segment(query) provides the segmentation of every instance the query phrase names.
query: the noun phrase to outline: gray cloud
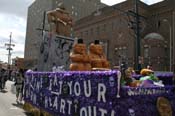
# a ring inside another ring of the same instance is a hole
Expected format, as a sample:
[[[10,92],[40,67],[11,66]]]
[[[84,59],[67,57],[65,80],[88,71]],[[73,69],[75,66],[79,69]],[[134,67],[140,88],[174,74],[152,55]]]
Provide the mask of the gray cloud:
[[[5,37],[0,36],[0,46],[2,46],[2,43],[7,42],[8,42],[8,38],[3,38]]]
[[[22,51],[12,51],[12,54],[20,54],[21,55],[25,53]]]
[[[26,37],[22,36],[18,36],[18,37],[12,40],[12,43],[13,41],[16,45],[16,43],[20,44],[24,44],[25,43],[25,39],[24,38]]]
[[[7,55],[6,57],[7,52],[6,50],[5,43],[8,43],[9,41],[9,33],[12,32],[12,43],[16,45],[15,46],[13,49],[12,54],[12,58],[15,54],[15,56],[19,56],[23,57],[24,53],[24,48],[25,34],[26,24],[27,10],[29,6],[34,0],[0,0],[0,60],[7,62]]]
[[[0,12],[6,14],[6,13],[16,15],[20,17],[26,18],[27,11],[28,7],[34,0],[0,0]]]
[[[140,0],[150,5],[151,4],[152,4],[163,1],[164,0]]]
[[[12,38],[11,42],[13,43],[11,44],[24,44],[25,42],[24,36],[19,36],[16,38]],[[4,43],[9,43],[9,38],[5,38],[1,36],[0,37],[0,46],[4,46],[6,44]]]
[[[0,50],[6,50],[7,46],[4,45],[7,43],[9,43],[9,38],[5,38],[0,36]],[[12,42],[14,45],[13,41]]]

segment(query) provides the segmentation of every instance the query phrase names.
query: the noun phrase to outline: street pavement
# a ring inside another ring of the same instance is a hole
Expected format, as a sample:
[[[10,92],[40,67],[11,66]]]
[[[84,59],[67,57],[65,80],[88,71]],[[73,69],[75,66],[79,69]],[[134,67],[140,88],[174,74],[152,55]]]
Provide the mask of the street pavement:
[[[22,109],[22,104],[17,104],[16,101],[16,96],[15,94],[11,92],[11,85],[15,83],[14,82],[8,81],[6,82],[6,86],[5,90],[1,91],[0,92],[0,116],[27,116],[26,112]]]

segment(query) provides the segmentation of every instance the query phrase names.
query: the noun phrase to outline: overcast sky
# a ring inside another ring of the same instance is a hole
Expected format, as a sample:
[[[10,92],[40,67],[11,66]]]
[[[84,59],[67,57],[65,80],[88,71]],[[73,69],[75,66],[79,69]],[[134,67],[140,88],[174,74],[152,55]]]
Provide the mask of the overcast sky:
[[[26,24],[27,10],[28,6],[35,0],[0,0],[0,60],[6,62],[7,62],[7,55],[8,53],[5,47],[5,43],[9,43],[9,40],[10,32],[12,32],[12,43],[15,44],[15,47],[13,47],[12,55],[12,59],[13,58],[17,56],[20,57],[24,57],[24,48],[26,29]]]
[[[27,10],[28,6],[35,0],[0,0],[0,61],[8,62],[7,61],[7,53],[8,53],[5,47],[5,43],[8,43],[9,41],[9,36],[11,31],[12,33],[12,43],[16,45],[15,46],[13,49],[12,54],[12,58],[16,57],[16,56],[20,57],[24,57],[24,47],[26,31],[26,24]],[[109,4],[107,5],[112,5],[126,0],[100,0],[104,3]],[[141,0],[149,4],[150,4],[163,0]]]

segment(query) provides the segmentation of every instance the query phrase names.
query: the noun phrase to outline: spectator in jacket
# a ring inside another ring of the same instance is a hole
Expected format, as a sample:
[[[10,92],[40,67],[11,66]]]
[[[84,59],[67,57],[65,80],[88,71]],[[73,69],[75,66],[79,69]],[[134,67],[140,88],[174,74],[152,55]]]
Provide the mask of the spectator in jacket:
[[[21,102],[22,101],[22,97],[23,85],[24,81],[23,74],[20,70],[20,72],[18,72],[15,80],[16,90],[16,101],[19,102],[20,101]]]

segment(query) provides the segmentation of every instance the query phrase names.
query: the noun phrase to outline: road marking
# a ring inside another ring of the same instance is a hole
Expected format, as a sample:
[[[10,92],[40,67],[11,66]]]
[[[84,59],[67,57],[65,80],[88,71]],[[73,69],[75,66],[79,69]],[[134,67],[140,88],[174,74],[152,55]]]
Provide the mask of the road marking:
[[[18,110],[20,108],[14,107],[9,108],[12,110]]]

